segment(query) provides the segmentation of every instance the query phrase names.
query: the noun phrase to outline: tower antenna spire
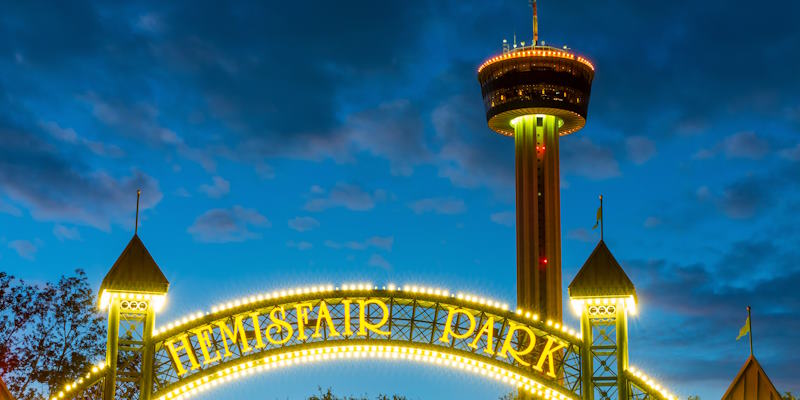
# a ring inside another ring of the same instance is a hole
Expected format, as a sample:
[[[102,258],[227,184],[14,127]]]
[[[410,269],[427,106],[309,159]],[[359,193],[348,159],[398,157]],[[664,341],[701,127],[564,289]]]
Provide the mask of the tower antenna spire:
[[[136,235],[138,232],[138,224],[139,208],[139,204],[141,192],[141,189],[137,189],[137,194],[135,223],[135,229],[134,234]]]
[[[536,0],[529,0],[533,11],[532,23],[533,27],[533,43],[532,41],[533,46],[538,45],[538,17],[537,4]]]

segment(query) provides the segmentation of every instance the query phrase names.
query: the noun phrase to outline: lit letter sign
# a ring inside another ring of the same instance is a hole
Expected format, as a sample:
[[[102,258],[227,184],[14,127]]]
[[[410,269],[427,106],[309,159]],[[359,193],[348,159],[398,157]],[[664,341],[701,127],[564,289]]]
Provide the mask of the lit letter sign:
[[[274,349],[283,345],[323,341],[329,338],[343,337],[357,342],[368,337],[385,336],[394,341],[414,342],[415,338],[400,334],[399,327],[407,326],[408,314],[399,314],[400,307],[387,307],[387,299],[369,298],[333,299],[287,303],[264,309],[239,311],[235,314],[195,327],[166,339],[164,345],[179,377],[202,367],[198,356],[202,356],[202,366],[214,364],[261,349]],[[556,378],[556,363],[561,362],[560,354],[570,343],[528,326],[503,317],[467,307],[443,305],[438,312],[447,314],[444,324],[434,328],[434,343],[441,346],[454,347],[491,357],[497,356],[507,360],[513,360],[551,378]],[[538,339],[546,340],[540,351],[533,353]],[[426,340],[424,344],[433,344]]]

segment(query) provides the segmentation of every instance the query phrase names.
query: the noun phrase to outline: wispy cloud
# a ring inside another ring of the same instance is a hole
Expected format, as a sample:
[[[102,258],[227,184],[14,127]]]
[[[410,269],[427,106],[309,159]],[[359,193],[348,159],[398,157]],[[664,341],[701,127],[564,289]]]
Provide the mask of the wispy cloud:
[[[625,144],[628,157],[634,164],[643,164],[655,156],[657,152],[655,142],[643,136],[632,136],[625,139]]]
[[[53,233],[59,241],[72,240],[80,240],[81,238],[79,231],[74,227],[70,228],[60,224],[56,224],[53,229]]]
[[[30,241],[26,240],[13,240],[8,243],[8,247],[12,249],[22,258],[29,260],[34,260],[37,252],[38,248],[35,244]]]
[[[371,193],[365,191],[359,186],[352,184],[342,183],[338,183],[329,191],[320,193],[318,188],[315,194],[319,196],[306,201],[305,209],[309,211],[317,212],[332,208],[345,208],[354,211],[365,211],[373,209],[378,201],[386,200],[386,192],[382,190],[376,190]]]
[[[310,249],[313,247],[313,244],[309,242],[305,241],[293,241],[291,240],[286,243],[287,247],[294,248],[302,251]]]
[[[466,211],[466,205],[463,200],[454,198],[427,198],[415,201],[409,204],[409,206],[415,213],[420,214],[429,212],[433,212],[439,214],[449,214],[449,215],[462,213]]]
[[[254,209],[245,208],[238,205],[228,209],[215,209],[209,210],[199,216],[187,230],[195,240],[201,242],[216,243],[241,242],[261,237],[260,230],[270,226],[269,220]]]
[[[381,236],[374,236],[362,241],[350,241],[342,242],[331,240],[326,240],[324,244],[329,248],[338,249],[346,248],[352,250],[364,250],[371,247],[387,251],[391,251],[394,244],[394,236],[389,236],[385,237]]]
[[[514,211],[505,211],[503,212],[498,212],[490,214],[490,220],[495,223],[498,224],[510,227],[515,225],[516,215]]]
[[[387,271],[392,271],[392,265],[382,256],[378,254],[372,254],[368,261],[368,265],[380,268]]]
[[[199,187],[199,190],[204,193],[209,197],[214,198],[219,198],[229,193],[230,191],[230,182],[219,176],[214,176],[212,179],[212,184],[204,184]]]
[[[320,226],[319,221],[314,218],[310,217],[296,217],[289,220],[288,223],[289,228],[297,231],[302,232],[308,231],[316,228]]]

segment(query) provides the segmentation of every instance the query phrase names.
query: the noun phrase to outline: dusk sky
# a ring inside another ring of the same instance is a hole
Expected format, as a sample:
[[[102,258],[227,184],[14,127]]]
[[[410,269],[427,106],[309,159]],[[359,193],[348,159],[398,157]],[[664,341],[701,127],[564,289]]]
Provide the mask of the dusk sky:
[[[0,17],[0,270],[32,282],[50,281],[81,267],[96,288],[133,233],[136,188],[143,189],[139,234],[172,285],[160,323],[251,293],[306,284],[358,282],[424,284],[495,297],[511,304],[515,298],[514,140],[492,132],[486,125],[476,67],[501,50],[502,38],[531,41],[530,9],[526,0],[201,2],[73,2],[2,1]],[[683,397],[720,398],[749,354],[747,339],[734,340],[752,305],[755,354],[779,391],[800,391],[800,111],[800,28],[800,1],[613,1],[540,0],[540,37],[548,43],[568,45],[594,62],[596,71],[586,128],[560,140],[563,286],[567,286],[600,238],[592,228],[600,192],[605,198],[605,240],[636,286],[640,311],[630,322],[630,362]],[[375,361],[307,366],[242,379],[195,398],[202,399],[299,399],[327,386],[342,394],[399,393],[413,399],[496,398],[510,390],[498,383],[424,365]],[[566,323],[577,330],[579,322],[569,313]]]

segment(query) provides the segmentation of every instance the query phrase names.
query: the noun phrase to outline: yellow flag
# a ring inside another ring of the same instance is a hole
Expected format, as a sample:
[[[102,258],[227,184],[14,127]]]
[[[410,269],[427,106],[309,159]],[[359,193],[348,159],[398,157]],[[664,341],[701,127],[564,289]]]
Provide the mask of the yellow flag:
[[[602,219],[602,207],[599,207],[597,211],[596,222],[592,229],[596,229],[601,221]]]
[[[740,329],[739,334],[736,339],[737,341],[749,333],[750,333],[750,317],[748,316],[746,321],[743,327],[741,328]]]

